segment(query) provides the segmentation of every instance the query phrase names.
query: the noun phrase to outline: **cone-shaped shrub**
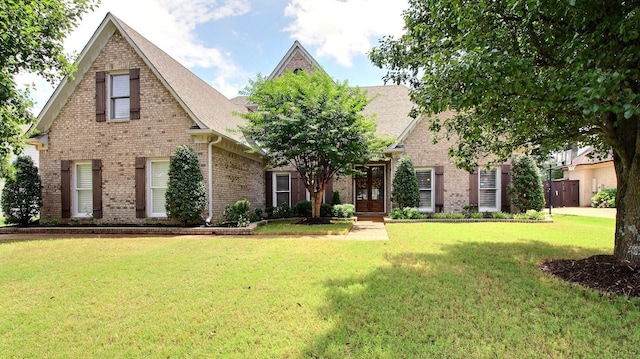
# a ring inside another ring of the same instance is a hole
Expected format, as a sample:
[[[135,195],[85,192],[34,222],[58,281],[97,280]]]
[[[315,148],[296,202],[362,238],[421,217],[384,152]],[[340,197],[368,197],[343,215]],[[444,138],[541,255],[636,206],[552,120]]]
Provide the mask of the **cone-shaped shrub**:
[[[398,166],[393,181],[392,200],[399,208],[412,207],[418,207],[419,205],[420,197],[417,178],[414,167],[410,158],[408,157],[403,157],[398,162]]]
[[[30,223],[33,218],[38,216],[42,202],[42,189],[41,180],[37,168],[30,157],[22,155],[18,157],[13,164],[15,171],[14,175],[6,179],[5,185],[2,191],[1,200],[2,209],[7,223],[16,223],[22,225],[26,225]]]
[[[198,222],[202,220],[203,212],[206,205],[206,189],[197,156],[193,149],[185,145],[179,145],[175,150],[170,162],[168,187],[166,194],[166,211],[169,218],[177,219],[185,225]]]
[[[545,206],[544,191],[540,172],[533,158],[525,155],[521,155],[513,160],[511,172],[512,178],[507,190],[512,203],[519,211],[523,213],[529,210],[541,211]]]

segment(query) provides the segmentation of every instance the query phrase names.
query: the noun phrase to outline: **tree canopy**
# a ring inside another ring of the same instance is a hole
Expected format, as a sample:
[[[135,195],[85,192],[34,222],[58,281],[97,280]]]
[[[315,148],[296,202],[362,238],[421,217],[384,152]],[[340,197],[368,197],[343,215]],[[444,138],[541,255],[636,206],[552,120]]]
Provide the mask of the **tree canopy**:
[[[24,140],[22,126],[31,124],[34,118],[30,111],[32,104],[27,89],[20,89],[14,76],[21,73],[36,73],[51,82],[58,81],[61,77],[73,71],[73,61],[64,53],[63,40],[76,26],[83,14],[95,6],[96,0],[6,0],[0,2],[0,172],[6,170],[10,152],[20,153]]]
[[[640,262],[640,235],[629,228],[640,228],[640,125],[640,1],[553,0],[543,1],[498,0],[493,1],[455,0],[409,0],[409,9],[404,13],[405,33],[399,38],[385,37],[369,56],[376,65],[389,69],[384,80],[409,84],[417,112],[422,114],[437,113],[447,109],[457,109],[457,115],[443,120],[433,119],[430,126],[433,131],[458,139],[449,152],[457,165],[470,170],[478,165],[478,159],[493,155],[496,160],[505,160],[516,150],[523,150],[540,156],[573,143],[593,145],[601,151],[612,149],[618,181],[618,210],[615,253],[617,257]]]
[[[312,199],[313,217],[319,217],[323,193],[331,178],[337,175],[349,175],[355,172],[354,165],[366,163],[373,155],[381,152],[387,143],[375,135],[376,124],[361,112],[370,101],[364,92],[357,88],[348,86],[347,82],[336,82],[320,69],[312,72],[299,71],[295,73],[289,71],[277,78],[269,80],[261,77],[251,83],[246,90],[249,102],[259,105],[256,111],[240,115],[247,120],[247,124],[242,130],[245,136],[255,141],[255,150],[264,150],[269,159],[269,168],[291,166],[299,172]]]

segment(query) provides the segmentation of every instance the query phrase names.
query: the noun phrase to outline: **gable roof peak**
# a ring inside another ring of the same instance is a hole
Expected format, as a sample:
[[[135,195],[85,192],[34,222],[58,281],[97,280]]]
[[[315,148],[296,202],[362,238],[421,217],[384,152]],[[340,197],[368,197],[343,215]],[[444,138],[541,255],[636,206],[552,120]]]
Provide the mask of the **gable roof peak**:
[[[294,40],[293,44],[275,68],[269,76],[268,79],[273,79],[282,75],[285,71],[290,70],[294,71],[298,69],[307,70],[323,69],[313,57],[302,45],[298,40]]]
[[[110,12],[108,12],[102,22],[92,36],[78,57],[78,66],[74,77],[65,77],[46,104],[38,117],[37,129],[41,132],[46,132],[77,85],[90,69],[94,60],[107,44],[110,38],[117,32],[121,35],[140,57],[146,65],[187,113],[199,128],[209,129],[240,144],[245,142],[241,135],[232,130],[244,123],[234,112],[245,112],[245,109],[233,103],[213,87],[178,62],[164,51],[144,37]]]

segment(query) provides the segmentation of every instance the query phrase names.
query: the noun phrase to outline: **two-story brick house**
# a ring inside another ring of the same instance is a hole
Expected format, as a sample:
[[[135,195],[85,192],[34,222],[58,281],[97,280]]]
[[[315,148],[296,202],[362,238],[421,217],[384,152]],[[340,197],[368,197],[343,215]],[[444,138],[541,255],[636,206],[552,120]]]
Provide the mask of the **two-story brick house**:
[[[236,129],[244,122],[236,113],[251,110],[242,97],[228,99],[112,14],[108,14],[80,54],[76,73],[62,81],[39,115],[36,127],[38,134],[30,140],[39,151],[43,193],[42,218],[68,220],[90,218],[98,222],[119,223],[136,223],[165,218],[164,204],[169,158],[177,145],[185,144],[195,148],[208,189],[208,217],[221,216],[225,205],[246,197],[255,208],[264,208],[284,201],[292,205],[306,197],[294,171],[283,169],[264,172],[265,161],[259,154],[249,154],[247,142]],[[391,207],[391,181],[397,159],[403,155],[410,155],[418,171],[422,198],[421,209],[425,211],[455,211],[470,203],[478,203],[481,210],[496,211],[507,205],[505,186],[508,180],[508,166],[472,175],[455,168],[447,158],[447,144],[432,145],[426,122],[407,116],[412,106],[406,86],[378,86],[364,88],[374,99],[365,111],[376,118],[379,132],[389,134],[398,140],[387,149],[386,160],[369,164],[364,170],[366,176],[339,179],[333,183],[333,190],[339,190],[343,202],[354,202],[359,213],[387,213]],[[288,69],[309,70],[320,66],[299,43],[295,42],[270,76],[274,77]]]

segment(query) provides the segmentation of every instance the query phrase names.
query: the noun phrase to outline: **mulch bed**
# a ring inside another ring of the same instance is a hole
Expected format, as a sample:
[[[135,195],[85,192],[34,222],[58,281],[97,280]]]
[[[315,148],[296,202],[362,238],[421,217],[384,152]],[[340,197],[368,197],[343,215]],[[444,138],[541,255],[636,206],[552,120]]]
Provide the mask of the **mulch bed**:
[[[640,297],[640,265],[634,265],[625,261],[621,261],[611,255],[596,255],[585,259],[573,260],[566,259],[552,260],[547,260],[540,266],[543,271],[570,282],[575,283],[597,290],[602,293],[612,293],[629,297]]]

